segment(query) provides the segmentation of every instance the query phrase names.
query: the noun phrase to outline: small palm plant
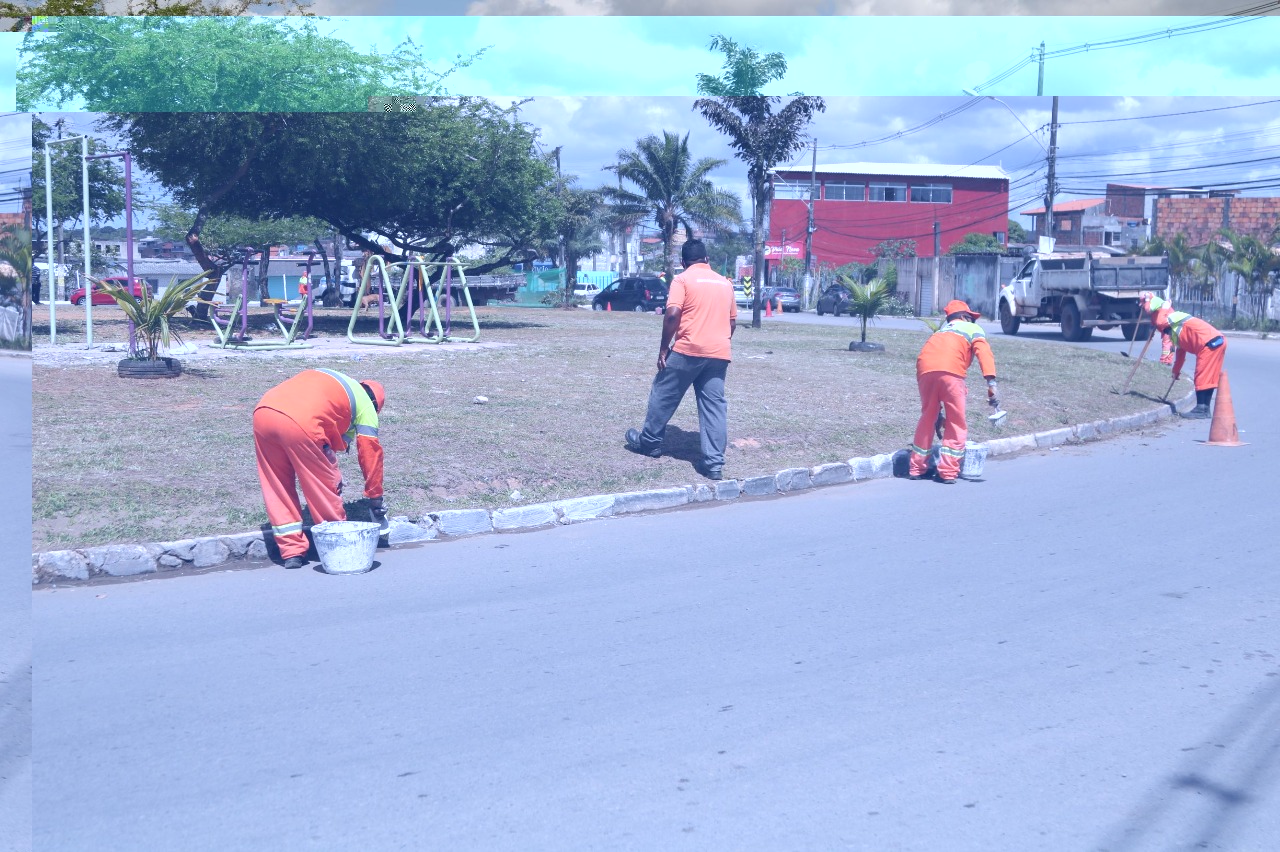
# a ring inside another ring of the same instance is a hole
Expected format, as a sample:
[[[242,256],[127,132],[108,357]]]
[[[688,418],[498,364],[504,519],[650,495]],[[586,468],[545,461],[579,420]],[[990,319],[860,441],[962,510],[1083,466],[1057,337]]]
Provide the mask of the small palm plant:
[[[109,281],[94,282],[117,302],[127,317],[134,325],[136,338],[142,343],[134,357],[155,362],[159,357],[162,347],[167,350],[171,339],[181,342],[181,338],[177,331],[171,327],[170,321],[176,315],[184,311],[188,302],[196,296],[207,283],[207,276],[204,272],[183,282],[170,284],[160,296],[152,296],[148,288],[144,287],[140,298],[131,293],[131,289]]]
[[[842,277],[842,284],[849,290],[851,297],[847,310],[850,314],[857,315],[861,321],[861,342],[866,343],[867,322],[874,317],[887,303],[891,293],[888,283],[883,279],[874,279],[864,284],[858,283],[847,277]]]

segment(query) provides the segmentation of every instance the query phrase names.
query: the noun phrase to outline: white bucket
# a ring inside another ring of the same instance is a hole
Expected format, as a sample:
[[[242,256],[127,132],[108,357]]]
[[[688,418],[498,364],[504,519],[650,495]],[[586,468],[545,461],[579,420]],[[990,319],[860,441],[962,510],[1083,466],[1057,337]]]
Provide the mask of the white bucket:
[[[982,476],[984,465],[988,452],[988,447],[984,444],[966,444],[960,477],[967,479],[977,479]]]
[[[330,574],[359,574],[372,570],[380,533],[379,525],[375,523],[351,521],[329,521],[311,527],[311,534],[324,571]]]

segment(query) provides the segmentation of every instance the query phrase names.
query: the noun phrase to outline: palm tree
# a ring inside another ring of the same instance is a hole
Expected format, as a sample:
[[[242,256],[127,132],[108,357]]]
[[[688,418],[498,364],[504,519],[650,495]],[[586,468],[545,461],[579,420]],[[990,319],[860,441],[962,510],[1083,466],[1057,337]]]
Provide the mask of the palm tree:
[[[764,247],[767,236],[768,207],[771,199],[771,170],[779,164],[788,162],[806,145],[807,139],[803,131],[816,112],[825,111],[825,102],[821,97],[798,96],[775,112],[774,107],[781,102],[780,96],[724,96],[698,99],[693,105],[710,124],[727,136],[737,158],[748,164],[748,182],[752,198],[752,227],[755,267],[758,279],[764,266]],[[760,305],[758,297],[753,304],[752,327],[760,328]]]
[[[1181,297],[1181,286],[1189,274],[1194,253],[1186,234],[1179,232],[1170,239],[1162,242],[1162,253],[1168,257],[1170,275],[1174,284],[1178,286],[1177,294]]]
[[[865,344],[867,323],[882,309],[888,300],[891,292],[887,282],[883,279],[877,278],[865,284],[861,284],[847,277],[842,276],[842,284],[851,294],[848,310],[850,314],[859,316],[861,320],[861,342]]]
[[[720,230],[741,224],[741,201],[735,194],[715,188],[707,175],[727,161],[705,157],[694,162],[688,148],[688,137],[664,131],[662,139],[652,134],[637,141],[636,150],[619,150],[617,165],[610,167],[620,178],[635,185],[637,190],[604,186],[598,191],[614,205],[613,215],[620,218],[651,213],[658,227],[663,247],[664,266],[669,281],[674,272],[673,241],[678,228],[683,228],[687,239],[692,239],[695,227],[704,231]]]

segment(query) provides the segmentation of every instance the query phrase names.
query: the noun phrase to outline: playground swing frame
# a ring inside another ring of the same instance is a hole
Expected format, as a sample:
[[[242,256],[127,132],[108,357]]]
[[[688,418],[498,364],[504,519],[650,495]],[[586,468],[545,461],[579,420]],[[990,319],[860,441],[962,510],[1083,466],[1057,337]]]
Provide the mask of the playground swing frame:
[[[273,318],[282,336],[280,340],[271,339],[258,341],[248,339],[248,302],[247,298],[248,268],[261,262],[248,259],[251,255],[247,254],[239,260],[242,268],[242,282],[239,295],[233,302],[217,302],[201,299],[195,301],[209,306],[209,321],[217,336],[217,341],[208,344],[213,347],[229,350],[270,350],[311,348],[309,343],[295,339],[303,312],[301,304],[292,316],[292,323],[287,325],[280,315],[285,300],[263,299],[264,304],[273,304]],[[309,287],[306,302],[309,333],[311,325],[311,293]]]
[[[350,342],[365,345],[398,346],[409,343],[473,342],[479,339],[480,330],[469,289],[466,285],[464,267],[457,259],[430,262],[419,256],[411,256],[406,260],[388,264],[382,256],[373,254],[365,264],[354,299],[347,337]],[[355,334],[355,326],[361,311],[361,302],[370,291],[370,283],[375,262],[380,273],[379,327],[377,337]],[[474,333],[471,337],[455,337],[450,335],[454,288],[452,274],[456,269]],[[431,285],[430,272],[437,267],[441,270],[442,286]],[[403,270],[399,286],[390,285],[392,270]],[[446,297],[445,318],[442,323],[438,306],[441,296]],[[407,330],[401,316],[401,306],[406,308]],[[414,330],[414,318],[419,322]],[[387,314],[388,306],[390,310],[389,324]],[[419,301],[415,307],[415,293]]]

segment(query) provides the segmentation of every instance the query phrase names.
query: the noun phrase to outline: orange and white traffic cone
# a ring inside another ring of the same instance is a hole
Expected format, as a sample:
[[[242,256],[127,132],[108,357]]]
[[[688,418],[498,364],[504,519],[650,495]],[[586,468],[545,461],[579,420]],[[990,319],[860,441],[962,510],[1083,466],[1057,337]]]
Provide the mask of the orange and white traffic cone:
[[[1240,442],[1231,398],[1227,373],[1222,371],[1216,397],[1207,445],[1218,446],[1245,446],[1245,442]]]
[[[765,315],[768,317],[772,317],[771,300],[766,302],[766,308]]]

